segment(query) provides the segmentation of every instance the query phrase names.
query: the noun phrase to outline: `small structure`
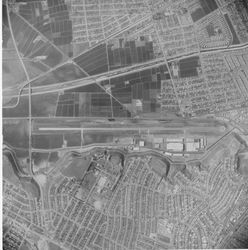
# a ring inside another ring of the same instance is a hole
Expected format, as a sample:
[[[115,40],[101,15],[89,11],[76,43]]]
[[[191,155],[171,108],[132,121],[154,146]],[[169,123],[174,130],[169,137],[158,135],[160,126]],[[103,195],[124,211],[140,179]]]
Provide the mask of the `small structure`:
[[[184,149],[184,143],[183,138],[170,138],[166,139],[167,146],[166,144],[166,146],[167,150],[172,151],[178,152],[182,152]]]
[[[140,140],[139,142],[139,146],[142,147],[146,146],[145,145],[145,141],[144,140]]]
[[[187,138],[186,137],[185,142],[186,151],[191,152],[195,152],[203,150],[206,146],[206,144],[204,138],[199,138],[201,139],[197,138],[198,139],[194,138]]]
[[[167,146],[167,150],[174,151],[183,151],[183,143],[179,142],[170,142],[172,143],[168,143]]]

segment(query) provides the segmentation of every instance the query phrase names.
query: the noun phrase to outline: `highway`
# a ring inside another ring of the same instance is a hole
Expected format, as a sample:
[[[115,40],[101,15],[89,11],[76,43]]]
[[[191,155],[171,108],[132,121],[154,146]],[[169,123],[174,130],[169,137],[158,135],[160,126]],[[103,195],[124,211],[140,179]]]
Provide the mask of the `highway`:
[[[133,73],[152,68],[165,64],[165,62],[163,58],[159,58],[154,60],[140,64],[127,67],[120,69],[114,70],[110,72],[107,72],[92,76],[87,76],[87,77],[71,81],[63,82],[42,86],[33,86],[32,89],[32,95],[37,95],[41,94],[57,92],[58,91],[62,91],[74,88],[81,87],[93,84],[99,83],[102,81],[118,77],[124,76],[128,74]],[[26,87],[22,89],[21,93],[18,94],[20,95],[13,94],[15,95],[9,95],[12,97],[24,96],[28,96],[28,87]],[[7,96],[11,93],[10,91]]]
[[[26,89],[30,83],[40,78],[45,76],[55,70],[69,63],[72,63],[74,59],[84,54],[110,39],[136,26],[145,21],[148,21],[151,17],[151,15],[145,15],[147,16],[141,18],[137,21],[133,23],[129,26],[124,28],[125,29],[118,30],[114,33],[107,37],[106,37],[98,43],[87,50],[63,62],[43,73],[35,77],[30,80],[28,79],[24,82],[19,84],[18,87],[18,95],[16,95],[16,86],[9,88],[3,89],[3,95],[6,96],[17,97],[18,99],[15,105],[13,105],[9,106],[9,108],[11,108],[17,106],[19,102],[20,98],[20,96],[24,95],[28,95],[28,92],[27,88],[24,92],[25,87]],[[15,42],[14,36],[12,35],[14,42]],[[22,64],[23,64],[23,60],[20,60]],[[71,82],[67,82],[68,85]],[[24,66],[24,70],[26,70],[25,68]],[[63,90],[62,88],[59,89]],[[8,108],[8,107],[7,105],[6,108]],[[67,87],[63,88],[66,89],[66,88]]]
[[[137,72],[143,70],[148,69],[162,65],[167,63],[164,58],[159,58],[154,60],[140,64],[127,67],[120,69],[115,70],[92,76],[88,76],[84,78],[72,81],[65,82],[63,83],[59,83],[43,86],[32,87],[32,95],[36,95],[56,92],[89,85],[99,83],[104,80],[106,80],[118,77]],[[215,49],[201,51],[201,54],[209,53],[213,53],[232,51],[248,48],[248,43],[244,43],[246,44],[241,44],[224,48],[213,48]],[[18,95],[15,94],[16,90],[11,90],[9,89],[3,90],[4,95],[12,97],[17,97],[19,102],[20,96],[28,96],[28,89],[26,85],[20,90]],[[187,54],[185,55],[181,55],[167,60],[168,62],[173,60],[186,58],[190,57],[194,55],[199,55],[199,51],[194,53]],[[45,75],[52,71],[50,70],[43,75]],[[10,106],[15,107],[16,105]],[[4,107],[7,108],[9,107]]]
[[[248,48],[248,43],[243,43],[245,44],[240,44],[227,47],[215,48],[210,49],[200,50],[200,54],[207,54],[212,52],[217,53],[221,52],[225,52],[239,50]],[[168,62],[181,59],[187,58],[193,56],[199,55],[199,52],[191,52],[191,53],[183,55],[181,55],[169,58],[170,59],[167,59]]]

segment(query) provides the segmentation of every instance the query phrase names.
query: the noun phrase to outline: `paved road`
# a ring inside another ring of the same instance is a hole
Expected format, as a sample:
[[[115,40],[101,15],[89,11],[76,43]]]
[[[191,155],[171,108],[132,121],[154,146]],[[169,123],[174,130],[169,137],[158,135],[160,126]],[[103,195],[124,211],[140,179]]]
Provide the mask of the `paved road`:
[[[90,85],[104,80],[113,78],[126,75],[126,74],[133,73],[138,71],[155,67],[167,63],[163,58],[159,58],[145,63],[128,67],[97,75],[93,76],[89,76],[85,78],[77,80],[61,83],[53,84],[45,86],[36,87],[32,87],[32,95],[42,94],[49,93],[66,90],[78,87]],[[221,52],[233,51],[248,48],[248,43],[245,44],[241,44],[224,48],[215,48],[203,51],[201,51],[201,54],[216,52],[214,53]],[[17,96],[14,90],[3,90],[4,95],[6,95],[14,97],[18,97],[18,103],[20,96],[28,96],[28,89],[24,86]],[[177,59],[181,59],[189,57],[200,53],[192,53],[171,58],[166,61],[171,61]]]
[[[137,65],[135,65],[128,67],[111,71],[112,72],[107,72],[100,74],[92,76],[88,76],[84,78],[71,81],[70,81],[42,86],[33,86],[32,89],[32,95],[35,95],[55,92],[60,91],[62,91],[70,89],[89,85],[99,83],[102,81],[118,77],[144,70],[159,66],[165,64],[165,62],[163,58],[159,58],[148,62]],[[7,96],[17,97],[21,95],[22,96],[28,96],[28,87],[26,87],[17,95],[15,94],[16,90],[11,91],[7,92]],[[10,94],[14,92],[14,95]]]
[[[74,61],[72,60],[86,53],[96,47],[100,44],[105,42],[109,39],[113,37],[117,36],[123,32],[124,32],[141,23],[151,18],[151,15],[145,15],[147,16],[141,18],[127,27],[126,27],[123,29],[119,30],[111,35],[107,37],[102,40],[97,44],[87,50],[76,56],[65,61],[50,69],[42,74],[38,76],[33,78],[32,81],[33,81],[40,78],[41,77],[45,76],[56,69],[60,68],[60,67],[72,62]],[[29,78],[28,80],[24,82],[19,85],[18,96],[16,93],[16,86],[12,87],[14,88],[3,89],[3,95],[6,96],[18,97],[18,99],[15,105],[11,105],[10,107],[16,107],[14,106],[18,105],[19,101],[21,95],[28,95],[28,91],[27,88],[24,92],[25,87],[26,89],[30,82]],[[70,82],[67,82],[67,84],[70,84]],[[67,88],[65,87],[64,87],[65,90]],[[64,89],[63,88],[59,88],[62,89]],[[6,108],[8,107],[7,105]]]

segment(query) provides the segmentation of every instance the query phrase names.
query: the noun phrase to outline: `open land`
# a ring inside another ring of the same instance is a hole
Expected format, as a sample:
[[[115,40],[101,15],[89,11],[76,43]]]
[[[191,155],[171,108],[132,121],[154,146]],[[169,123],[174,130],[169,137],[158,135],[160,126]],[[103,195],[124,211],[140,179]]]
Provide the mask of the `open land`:
[[[33,1],[25,0],[3,0],[2,46],[3,54],[3,184],[3,248],[13,250],[93,250],[137,250],[247,248],[248,210],[248,7],[245,0],[191,0],[183,1],[161,0],[117,0],[80,1],[52,0]]]

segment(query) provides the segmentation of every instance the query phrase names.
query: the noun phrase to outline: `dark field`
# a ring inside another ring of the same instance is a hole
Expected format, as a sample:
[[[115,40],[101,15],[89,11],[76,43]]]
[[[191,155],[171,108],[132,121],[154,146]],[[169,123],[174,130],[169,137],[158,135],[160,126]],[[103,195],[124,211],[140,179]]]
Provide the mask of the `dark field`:
[[[94,116],[107,117],[112,117],[110,96],[108,94],[104,93],[80,93],[79,98],[79,117],[89,117]]]
[[[216,9],[218,8],[218,6],[215,0],[199,0],[200,5],[201,7],[196,9],[195,11],[191,13],[191,16],[194,22],[198,21],[199,20]]]
[[[192,57],[180,60],[179,63],[180,77],[184,78],[189,77],[199,76],[198,75],[197,67],[199,67],[200,66],[199,57],[197,56],[194,57]]]
[[[65,132],[61,131],[57,130],[59,131],[55,131],[39,134],[33,134],[32,137],[32,146],[37,149],[51,149],[62,148],[62,147],[64,140],[67,142],[67,147],[76,147],[74,146],[80,147],[81,145],[81,131],[73,131]]]
[[[108,58],[110,69],[113,69],[132,65],[136,63],[140,63],[148,61],[154,59],[153,46],[153,42],[145,41],[143,36],[139,41],[126,41],[123,39],[118,39],[117,44],[118,42],[118,46],[117,46],[113,44],[108,44]]]
[[[65,133],[64,138],[67,142],[67,146],[70,147],[81,146],[81,132],[79,131],[80,132],[75,132],[68,134],[66,134]]]
[[[2,4],[2,21],[3,25],[6,25],[4,26],[9,27],[7,12],[7,8],[5,4]]]
[[[56,118],[57,119],[43,118],[37,118],[33,120],[33,131],[35,132],[39,131],[39,128],[44,127],[55,127],[60,128],[58,127],[76,128],[80,127],[81,124],[79,120],[75,119],[69,119],[71,118],[66,119]],[[55,133],[55,131],[52,132]]]
[[[132,73],[125,76],[121,77],[114,78],[110,80],[110,84],[112,87],[112,92],[117,99],[121,100],[124,92],[126,96],[130,96],[126,100],[128,104],[132,99],[142,99],[149,100],[152,94],[151,95],[152,90],[160,90],[161,86],[161,80],[166,78],[165,74],[169,71],[166,70],[168,70],[166,66],[165,65],[157,68],[150,69],[142,71],[136,73]],[[104,81],[103,84],[107,84]],[[120,94],[120,99],[118,97]],[[122,102],[126,103],[125,101]]]
[[[113,98],[111,99],[110,95],[104,92],[99,92],[101,93],[95,92],[78,92],[74,93],[72,92],[68,92],[63,95],[60,95],[56,112],[56,117],[116,117],[129,117],[130,113],[118,102]]]
[[[247,0],[235,0],[234,3],[235,7],[237,10],[239,17],[240,17],[245,28],[245,31],[243,32],[247,32],[248,30],[248,21],[247,16],[248,8],[248,4]]]
[[[122,104],[136,105],[136,100],[140,100],[142,103],[142,112],[145,113],[156,112],[160,109],[160,105],[157,101],[157,95],[159,95],[161,91],[161,80],[164,80],[168,78],[168,68],[164,65],[159,66],[159,67],[141,71],[139,72],[131,73],[122,77],[113,78],[108,81],[103,81],[101,84],[106,87],[110,85],[111,87],[112,95]]]
[[[244,176],[248,176],[248,167],[247,163],[248,159],[248,150],[247,148],[246,152],[245,152],[238,154],[237,159],[237,170],[239,173],[240,174]]]
[[[119,118],[120,117],[125,117],[130,118],[131,116],[131,112],[117,101],[117,100],[111,97],[112,99],[112,105],[113,113],[113,117]]]
[[[107,51],[106,44],[102,44],[81,55],[74,59],[75,64],[76,63],[84,70],[90,75],[101,74],[99,73],[107,72],[108,70],[108,66]]]
[[[240,44],[240,42],[238,38],[235,30],[228,15],[229,14],[224,14],[225,19],[231,31],[233,38],[232,45]]]
[[[40,135],[34,134],[36,135],[32,135],[32,144],[33,148],[40,149],[50,149],[61,148],[63,143],[63,135],[61,134],[44,134]]]
[[[48,161],[51,162],[55,162],[59,159],[58,154],[57,152],[51,152],[49,155]]]
[[[29,149],[28,148],[26,149],[14,149],[14,151],[16,155],[16,157],[21,158],[26,158],[26,160],[29,156]]]
[[[112,135],[109,133],[105,133],[101,132],[97,133],[96,131],[92,131],[92,132],[87,131],[87,134],[84,134],[83,139],[83,145],[87,145],[101,143],[112,143],[113,141],[113,135]]]
[[[35,165],[39,165],[41,162],[46,161],[46,162],[48,161],[49,153],[37,152],[33,152],[32,155],[32,159]]]
[[[68,8],[66,1],[62,0],[63,1],[58,1],[48,0],[47,2],[51,24],[50,23],[51,27],[52,34],[56,35],[52,35],[53,41],[56,46],[61,46],[66,45],[71,43],[73,37],[72,36],[72,22],[70,19]]]

